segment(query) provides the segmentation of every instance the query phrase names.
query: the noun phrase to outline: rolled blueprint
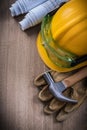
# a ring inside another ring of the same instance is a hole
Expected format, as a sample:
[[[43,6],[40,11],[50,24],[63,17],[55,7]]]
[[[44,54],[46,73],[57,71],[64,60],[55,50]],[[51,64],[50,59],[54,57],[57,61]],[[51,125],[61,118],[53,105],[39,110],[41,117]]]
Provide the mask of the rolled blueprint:
[[[18,0],[13,4],[12,4],[10,8],[9,8],[11,12],[11,14],[14,18],[14,16],[19,16],[17,15],[23,14],[28,12],[33,8],[41,4],[46,1],[48,0]]]
[[[57,8],[63,3],[69,1],[67,0],[47,0],[47,1],[37,6],[31,10],[30,9],[29,13],[26,14],[24,19],[18,23],[20,24],[22,30],[26,30],[26,29],[36,25],[42,21],[43,17],[47,15],[49,13]]]

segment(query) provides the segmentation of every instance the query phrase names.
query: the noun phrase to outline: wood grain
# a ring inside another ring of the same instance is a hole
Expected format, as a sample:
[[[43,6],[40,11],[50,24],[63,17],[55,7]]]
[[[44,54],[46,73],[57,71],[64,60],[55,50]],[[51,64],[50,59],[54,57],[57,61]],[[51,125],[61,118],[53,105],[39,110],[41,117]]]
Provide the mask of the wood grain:
[[[46,70],[47,70],[47,68],[42,61],[39,56],[37,51],[36,42],[37,35],[40,29],[40,25],[39,25],[24,32],[22,31],[21,30],[18,24],[18,21],[24,17],[22,16],[16,18],[12,18],[10,14],[9,9],[10,5],[16,0],[0,0],[0,130],[87,130],[87,99],[81,106],[77,111],[73,113],[73,114],[70,118],[65,121],[60,123],[56,122],[55,118],[55,114],[50,116],[44,114],[43,111],[43,105],[39,100],[37,96],[38,95],[38,91],[36,87],[34,86],[33,81],[36,76],[40,73]]]

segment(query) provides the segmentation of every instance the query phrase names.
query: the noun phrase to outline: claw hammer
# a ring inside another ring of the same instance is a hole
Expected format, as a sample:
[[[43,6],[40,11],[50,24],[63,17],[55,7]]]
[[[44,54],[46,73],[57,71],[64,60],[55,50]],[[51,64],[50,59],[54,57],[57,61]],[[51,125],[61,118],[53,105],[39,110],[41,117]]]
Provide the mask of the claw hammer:
[[[63,95],[62,92],[66,90],[66,89],[70,87],[79,81],[85,78],[86,76],[87,78],[87,67],[85,67],[83,68],[74,74],[68,77],[63,80],[58,82],[54,82],[54,81],[50,73],[49,72],[45,72],[43,75],[44,78],[47,83],[48,83],[50,92],[55,96],[53,97],[55,97],[61,101],[70,102],[75,103],[79,102],[77,100],[68,98]]]

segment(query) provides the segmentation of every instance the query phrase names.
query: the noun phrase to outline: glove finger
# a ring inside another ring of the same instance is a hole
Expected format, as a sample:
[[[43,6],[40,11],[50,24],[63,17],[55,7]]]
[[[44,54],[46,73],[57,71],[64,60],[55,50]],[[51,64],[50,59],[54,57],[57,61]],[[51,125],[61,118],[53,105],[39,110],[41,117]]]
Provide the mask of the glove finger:
[[[65,108],[64,110],[65,112],[71,112],[76,109],[81,105],[85,99],[87,97],[86,92],[87,91],[87,85],[85,84],[85,82],[84,82],[85,80],[79,82],[73,86],[73,89],[74,90],[72,96],[71,96],[72,99],[75,99],[78,100],[78,103],[77,104],[67,103],[66,107]],[[87,82],[87,81],[86,82]]]
[[[53,98],[50,103],[49,106],[50,109],[54,111],[58,111],[67,103],[57,100],[59,99]]]
[[[44,74],[41,74],[37,76],[34,81],[34,85],[38,87],[46,85],[46,83],[43,77],[41,76]]]
[[[65,120],[69,117],[70,117],[71,113],[69,115],[68,113],[63,110],[65,109],[62,109],[58,114],[56,117],[56,120],[60,122],[64,121]]]
[[[49,105],[46,105],[44,108],[44,113],[48,114],[52,114],[56,111],[52,111],[49,107]]]
[[[53,98],[55,99],[52,99],[49,105],[49,108],[52,110],[58,111],[59,110],[66,104],[66,102],[58,100],[59,99]],[[70,98],[72,92],[72,88],[71,88],[67,89],[67,90],[63,92],[63,95],[69,97]]]
[[[41,101],[48,101],[53,98],[53,96],[50,92],[48,88],[48,85],[47,85],[40,91],[38,96]]]

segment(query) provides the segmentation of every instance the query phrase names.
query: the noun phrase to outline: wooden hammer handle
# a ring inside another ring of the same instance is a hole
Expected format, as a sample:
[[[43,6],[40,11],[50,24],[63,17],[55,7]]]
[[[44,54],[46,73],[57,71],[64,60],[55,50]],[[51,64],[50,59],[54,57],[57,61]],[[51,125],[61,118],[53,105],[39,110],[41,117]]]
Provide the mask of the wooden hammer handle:
[[[86,76],[87,78],[87,67],[83,68],[82,69],[71,76],[67,78],[66,78],[61,82],[64,84],[66,88],[69,87],[70,87],[79,81],[85,78]]]

